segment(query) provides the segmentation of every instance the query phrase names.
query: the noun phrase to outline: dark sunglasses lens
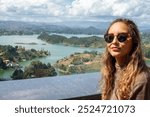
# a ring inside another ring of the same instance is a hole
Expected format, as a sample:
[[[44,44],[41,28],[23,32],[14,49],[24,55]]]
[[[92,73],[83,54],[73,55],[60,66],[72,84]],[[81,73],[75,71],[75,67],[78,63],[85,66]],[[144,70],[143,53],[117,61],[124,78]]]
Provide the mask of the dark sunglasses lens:
[[[127,40],[128,35],[126,34],[119,34],[118,36],[118,40],[119,42],[123,42]]]
[[[106,42],[109,43],[111,43],[113,40],[114,39],[114,35],[105,35],[104,37]]]

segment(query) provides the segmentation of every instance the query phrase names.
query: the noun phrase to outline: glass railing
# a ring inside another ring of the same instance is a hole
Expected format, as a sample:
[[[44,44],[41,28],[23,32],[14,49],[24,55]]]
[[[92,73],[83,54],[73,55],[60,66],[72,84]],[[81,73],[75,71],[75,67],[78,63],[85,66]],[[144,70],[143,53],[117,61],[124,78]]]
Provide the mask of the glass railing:
[[[3,100],[3,99],[8,100],[50,100],[54,100],[71,99],[69,100],[78,99],[76,100],[85,99],[100,99],[100,90],[99,86],[100,74],[99,72],[94,72],[96,73],[90,73],[73,75],[61,76],[50,77],[31,79],[19,80],[15,80],[0,82],[0,99]]]

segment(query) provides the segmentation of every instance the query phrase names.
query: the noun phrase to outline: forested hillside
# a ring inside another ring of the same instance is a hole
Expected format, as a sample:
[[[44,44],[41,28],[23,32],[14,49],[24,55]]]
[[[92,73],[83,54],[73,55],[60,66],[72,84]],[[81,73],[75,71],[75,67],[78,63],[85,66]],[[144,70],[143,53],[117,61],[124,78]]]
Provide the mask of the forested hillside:
[[[56,35],[49,35],[48,33],[44,32],[42,33],[37,37],[40,39],[52,44],[60,44],[72,46],[87,47],[97,48],[101,48],[105,46],[104,42],[105,43],[103,38],[97,36],[85,37],[72,37],[68,38],[64,36]]]

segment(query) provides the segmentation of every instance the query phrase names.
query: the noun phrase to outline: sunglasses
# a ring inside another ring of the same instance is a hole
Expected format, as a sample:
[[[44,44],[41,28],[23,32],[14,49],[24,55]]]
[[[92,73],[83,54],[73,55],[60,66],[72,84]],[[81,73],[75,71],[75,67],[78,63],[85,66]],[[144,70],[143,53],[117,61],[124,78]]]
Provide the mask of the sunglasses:
[[[119,33],[117,36],[117,40],[120,42],[125,42],[127,39],[129,35],[129,33]],[[106,34],[105,33],[104,38],[107,43],[112,43],[114,39],[115,35],[113,34]]]

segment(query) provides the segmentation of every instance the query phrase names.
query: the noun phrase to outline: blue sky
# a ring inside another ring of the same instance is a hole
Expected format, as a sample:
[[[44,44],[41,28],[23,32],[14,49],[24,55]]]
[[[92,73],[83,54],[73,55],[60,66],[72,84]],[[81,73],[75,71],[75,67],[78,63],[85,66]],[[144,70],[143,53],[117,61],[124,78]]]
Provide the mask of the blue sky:
[[[54,22],[75,21],[81,21],[102,22],[108,22],[113,20],[114,18],[119,17],[126,17],[134,20],[141,25],[145,25],[145,26],[150,24],[150,0],[0,0],[0,20],[26,21],[37,22],[48,22],[52,23]]]

